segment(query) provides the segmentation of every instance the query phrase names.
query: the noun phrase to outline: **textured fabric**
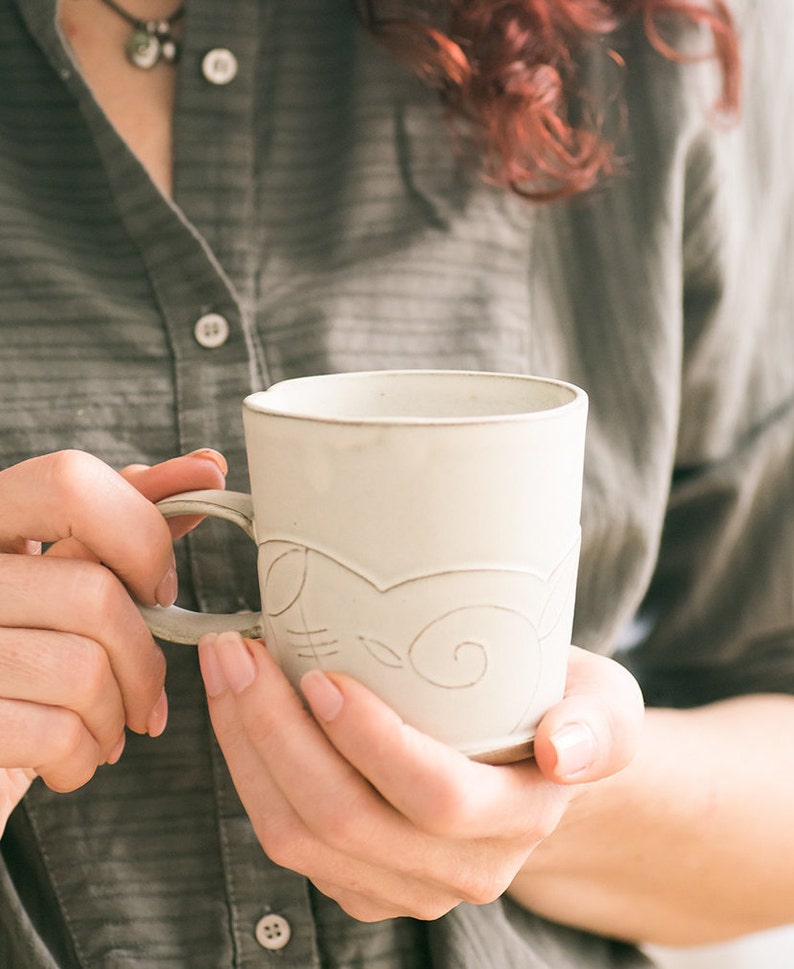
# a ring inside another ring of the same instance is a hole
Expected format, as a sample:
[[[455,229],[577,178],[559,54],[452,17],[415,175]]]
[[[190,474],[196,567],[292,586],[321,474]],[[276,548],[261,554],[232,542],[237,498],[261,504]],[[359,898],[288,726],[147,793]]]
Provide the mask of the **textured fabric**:
[[[628,172],[587,199],[546,207],[528,205],[477,182],[454,160],[435,98],[394,64],[356,27],[347,4],[325,0],[190,0],[177,100],[174,204],[163,198],[92,99],[54,25],[55,0],[0,0],[0,463],[67,447],[85,448],[117,467],[212,445],[228,455],[231,487],[246,489],[239,402],[246,393],[289,375],[366,368],[428,366],[531,372],[574,380],[591,395],[576,640],[591,649],[619,654],[636,670],[651,701],[686,706],[749,690],[794,690],[794,399],[792,105],[794,30],[788,0],[747,1],[739,12],[748,56],[745,124],[727,134],[710,122],[715,68],[666,62],[632,29],[613,41],[627,63],[621,89],[629,120],[619,137]],[[633,948],[545,922],[507,902],[460,907],[436,923],[357,924],[296,876],[270,863],[257,843],[211,735],[194,651],[167,646],[170,723],[162,739],[130,737],[122,760],[75,794],[57,796],[36,784],[8,825],[0,871],[0,965],[14,969],[247,969],[260,966],[389,969],[604,969],[645,964]],[[253,556],[245,538],[223,523],[207,522],[179,545],[182,602],[231,612],[256,603]],[[240,71],[226,87],[207,84],[199,66],[205,51],[219,46],[234,50]],[[294,935],[277,954],[258,947],[253,926],[266,911],[287,917]],[[206,312],[222,313],[231,325],[228,342],[212,350],[196,342],[193,325]],[[598,51],[582,66],[593,86],[608,92],[616,83],[613,63]],[[704,37],[680,38],[697,50]]]

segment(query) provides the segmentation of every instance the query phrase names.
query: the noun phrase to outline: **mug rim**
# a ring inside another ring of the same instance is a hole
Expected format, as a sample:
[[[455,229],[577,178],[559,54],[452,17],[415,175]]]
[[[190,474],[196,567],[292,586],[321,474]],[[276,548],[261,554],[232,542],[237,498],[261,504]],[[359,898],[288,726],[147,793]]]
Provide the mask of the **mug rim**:
[[[588,393],[576,384],[558,378],[519,373],[457,369],[401,369],[349,371],[314,374],[280,380],[263,390],[251,393],[244,398],[243,409],[253,413],[304,421],[320,421],[326,424],[417,427],[422,426],[468,426],[484,424],[522,423],[557,419],[571,411],[588,407]],[[270,394],[286,385],[333,383],[351,380],[356,382],[385,377],[400,378],[430,377],[469,378],[482,382],[507,380],[522,383],[541,384],[567,391],[571,394],[569,400],[536,410],[521,410],[478,414],[442,416],[398,415],[374,415],[370,416],[324,413],[316,408],[294,408],[274,403]]]

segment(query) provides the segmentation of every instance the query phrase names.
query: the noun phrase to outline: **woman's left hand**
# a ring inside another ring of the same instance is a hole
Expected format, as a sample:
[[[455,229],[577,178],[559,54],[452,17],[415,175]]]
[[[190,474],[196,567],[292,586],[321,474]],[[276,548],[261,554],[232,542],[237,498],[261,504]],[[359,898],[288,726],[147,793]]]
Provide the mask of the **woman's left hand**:
[[[542,720],[536,738],[536,758],[504,767],[479,764],[408,726],[385,704],[349,676],[311,671],[301,683],[310,714],[260,641],[242,640],[235,632],[203,637],[198,647],[213,725],[239,793],[266,854],[277,863],[305,875],[352,916],[365,922],[400,916],[436,919],[463,901],[482,905],[502,895],[537,844],[556,829],[577,789],[576,785],[596,781],[621,769],[631,759],[639,737],[643,703],[636,683],[618,663],[572,647],[568,693]]]

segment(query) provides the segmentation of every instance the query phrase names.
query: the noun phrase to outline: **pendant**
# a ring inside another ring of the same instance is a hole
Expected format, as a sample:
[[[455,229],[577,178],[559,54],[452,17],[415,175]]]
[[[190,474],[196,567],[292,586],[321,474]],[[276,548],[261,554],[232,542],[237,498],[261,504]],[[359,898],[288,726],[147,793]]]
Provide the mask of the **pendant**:
[[[170,33],[170,26],[167,21],[153,22],[140,23],[128,38],[125,46],[127,59],[134,66],[143,70],[150,70],[162,60],[172,65],[178,61],[180,50],[176,41]]]

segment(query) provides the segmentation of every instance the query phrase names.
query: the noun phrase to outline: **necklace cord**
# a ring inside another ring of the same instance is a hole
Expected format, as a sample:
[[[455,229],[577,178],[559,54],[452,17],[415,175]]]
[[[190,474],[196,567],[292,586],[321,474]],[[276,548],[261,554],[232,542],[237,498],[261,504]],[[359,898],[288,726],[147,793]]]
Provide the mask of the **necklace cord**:
[[[171,29],[185,14],[185,3],[181,4],[173,13],[164,18],[146,19],[136,17],[113,0],[100,0],[103,4],[128,23],[133,29],[125,44],[126,57],[130,64],[142,70],[150,70],[159,63],[176,64],[181,56],[181,45],[174,36]]]

